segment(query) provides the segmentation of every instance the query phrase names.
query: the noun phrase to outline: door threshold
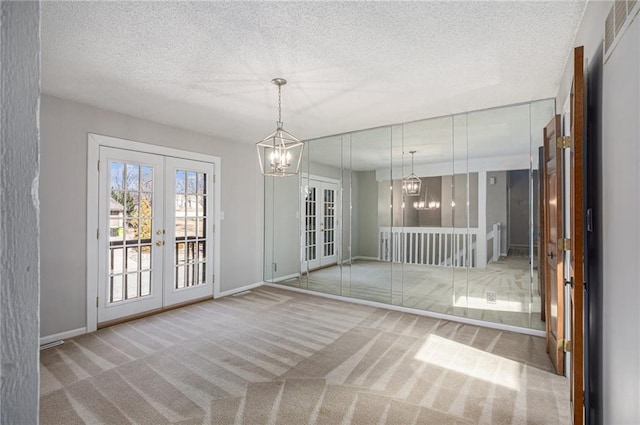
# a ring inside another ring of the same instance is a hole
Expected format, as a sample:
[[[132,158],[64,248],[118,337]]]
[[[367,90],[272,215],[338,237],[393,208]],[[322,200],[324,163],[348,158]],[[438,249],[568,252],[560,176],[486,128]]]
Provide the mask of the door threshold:
[[[120,324],[136,320],[168,311],[183,307],[202,302],[210,300],[214,300],[212,296],[204,297],[188,301],[171,305],[172,306],[163,307],[132,315],[104,322],[98,323],[97,329],[101,329]]]

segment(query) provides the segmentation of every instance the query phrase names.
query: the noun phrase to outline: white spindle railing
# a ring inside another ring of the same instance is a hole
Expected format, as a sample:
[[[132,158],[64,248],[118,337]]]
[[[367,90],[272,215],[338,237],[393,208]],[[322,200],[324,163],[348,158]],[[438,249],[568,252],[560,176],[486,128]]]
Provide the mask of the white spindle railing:
[[[379,227],[379,247],[378,254],[380,260],[412,264],[461,267],[478,267],[478,259],[476,246],[479,239],[479,233],[478,229],[435,227]]]

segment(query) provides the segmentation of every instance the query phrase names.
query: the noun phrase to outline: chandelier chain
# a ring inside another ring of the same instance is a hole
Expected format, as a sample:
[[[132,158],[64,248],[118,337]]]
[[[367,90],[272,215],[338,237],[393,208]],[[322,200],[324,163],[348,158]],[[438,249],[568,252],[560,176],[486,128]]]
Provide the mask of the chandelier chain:
[[[278,124],[281,128],[282,125],[281,114],[281,87],[282,86],[278,85]]]

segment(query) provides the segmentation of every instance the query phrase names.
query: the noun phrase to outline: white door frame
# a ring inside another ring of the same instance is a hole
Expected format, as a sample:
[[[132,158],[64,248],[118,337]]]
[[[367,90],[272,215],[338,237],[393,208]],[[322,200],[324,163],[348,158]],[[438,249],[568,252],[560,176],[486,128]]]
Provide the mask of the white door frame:
[[[120,272],[122,277],[122,299],[116,302],[109,301],[110,275],[108,258],[111,254],[110,214],[108,213],[111,187],[110,163],[117,162],[123,164],[136,164],[152,167],[152,181],[153,187],[151,208],[152,226],[149,230],[150,266],[163,265],[164,249],[153,246],[153,242],[159,238],[154,233],[163,229],[164,223],[163,216],[165,208],[163,199],[164,193],[163,177],[164,171],[164,156],[134,151],[101,147],[100,152],[101,169],[99,173],[105,178],[100,181],[99,199],[97,207],[93,209],[100,220],[99,226],[101,230],[100,239],[96,238],[100,243],[98,263],[98,296],[101,302],[98,308],[98,321],[110,321],[162,307],[163,276],[161,266],[150,272],[149,286],[150,292],[147,296],[142,296],[138,292],[133,299],[127,299],[128,285],[125,280],[127,269],[127,263],[122,256],[127,257],[128,246],[134,246],[123,243],[121,256],[122,264]],[[142,252],[138,252],[136,271],[141,271],[140,262],[142,258]],[[122,189],[128,188],[128,180],[122,179]],[[127,225],[123,222],[123,236],[127,235]],[[121,203],[126,206],[126,201]]]
[[[220,237],[221,185],[221,157],[186,151],[102,135],[88,133],[87,191],[87,208],[86,212],[87,222],[86,256],[87,264],[86,286],[87,300],[87,332],[97,331],[98,315],[98,309],[96,301],[98,296],[98,277],[99,241],[98,237],[99,221],[97,208],[99,195],[99,174],[98,167],[100,146],[109,147],[173,157],[213,163],[215,168],[214,185],[214,220],[209,224],[214,226],[213,239],[213,266],[216,277],[213,287],[213,298],[220,297]],[[108,235],[107,229],[102,229],[102,235]]]
[[[302,187],[311,181],[315,181],[321,183],[336,184],[336,200],[335,198],[336,209],[334,234],[335,238],[335,254],[337,262],[341,262],[341,255],[342,243],[341,239],[342,231],[342,207],[341,202],[342,198],[341,193],[341,181],[338,179],[306,173],[302,173],[302,178],[301,183]],[[300,234],[301,240],[300,259],[301,271],[308,271],[308,265],[309,261],[304,261],[306,248],[305,235],[305,226],[304,222],[305,218],[305,199],[303,195],[300,200],[300,214],[301,230]],[[317,259],[321,264],[321,253],[320,248],[321,244],[316,245],[317,252],[316,253]],[[316,197],[321,196],[317,192]],[[320,240],[316,238],[316,243]]]

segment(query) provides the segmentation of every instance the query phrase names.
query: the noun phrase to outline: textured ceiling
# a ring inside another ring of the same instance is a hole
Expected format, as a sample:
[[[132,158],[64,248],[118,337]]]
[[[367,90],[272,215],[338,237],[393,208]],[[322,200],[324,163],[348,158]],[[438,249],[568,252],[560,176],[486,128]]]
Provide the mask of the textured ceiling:
[[[303,140],[336,133],[555,96],[586,3],[582,2],[515,2],[482,1],[469,2],[42,2],[42,88],[45,93],[239,142],[255,142],[275,128],[277,92],[270,79],[282,76],[290,81],[283,89],[283,119],[286,129]]]

